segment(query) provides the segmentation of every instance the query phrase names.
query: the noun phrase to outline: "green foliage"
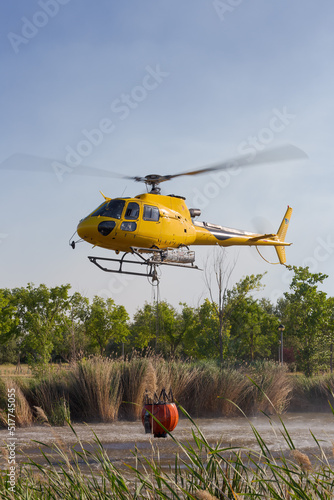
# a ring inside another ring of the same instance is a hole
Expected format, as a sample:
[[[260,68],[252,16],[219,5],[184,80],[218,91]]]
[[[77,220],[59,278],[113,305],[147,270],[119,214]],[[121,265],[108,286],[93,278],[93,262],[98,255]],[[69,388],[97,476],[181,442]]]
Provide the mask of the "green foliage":
[[[0,342],[4,342],[8,340],[11,329],[15,326],[16,322],[15,313],[16,313],[16,309],[14,305],[11,301],[11,295],[9,290],[0,289]]]
[[[0,363],[14,363],[18,357],[19,348],[16,337],[12,333],[16,326],[18,321],[16,314],[16,308],[11,300],[11,291],[4,289],[0,289]]]
[[[85,353],[87,353],[89,341],[86,336],[85,323],[89,315],[89,300],[77,292],[69,298],[66,309],[61,316],[61,330],[60,335],[54,338],[53,356],[68,361],[74,361]]]
[[[184,348],[185,344],[189,345],[191,341],[195,319],[195,311],[185,304],[181,304],[182,308],[180,313],[172,306],[165,301],[161,301],[153,306],[146,302],[142,309],[137,310],[131,328],[131,341],[133,346],[140,349],[143,349],[149,346],[162,353],[168,356],[175,357],[173,356],[183,354],[187,351]]]
[[[17,312],[18,322],[13,333],[19,340],[22,349],[31,365],[39,364],[44,365],[49,362],[56,338],[61,335],[61,314],[67,305],[68,299],[68,291],[71,285],[65,285],[48,289],[44,284],[37,287],[32,284],[28,284],[27,288],[17,288],[12,291],[12,303],[15,307]]]
[[[17,362],[19,354],[19,346],[16,339],[13,337],[11,338],[10,338],[2,344],[0,344],[0,364],[10,363],[13,364]]]
[[[324,332],[327,328],[330,317],[330,310],[325,292],[319,291],[318,286],[329,276],[319,273],[311,273],[308,268],[298,267],[293,267],[294,275],[290,287],[290,292],[286,292],[284,296],[286,300],[284,311],[284,319],[286,330],[292,338],[298,364],[298,368],[308,375],[312,374],[319,369],[326,350],[326,346],[323,341],[323,336]]]
[[[184,340],[184,351],[185,355],[198,359],[218,359],[219,353],[219,318],[217,314],[216,305],[212,303],[209,299],[205,299],[201,306],[194,310],[193,318]]]
[[[259,359],[268,358],[271,356],[272,346],[277,340],[277,329],[279,322],[277,318],[272,314],[268,313],[262,302],[256,300],[251,297],[247,297],[239,300],[232,312],[230,319],[231,323],[230,342],[230,354],[236,359],[240,359],[252,361]]]
[[[104,354],[106,347],[111,340],[117,343],[125,342],[129,332],[127,324],[129,317],[124,307],[125,306],[117,306],[112,299],[103,300],[101,297],[95,296],[92,303],[88,309],[88,316],[85,323],[86,332],[90,340],[92,348],[96,347],[101,355]]]
[[[214,301],[214,288],[210,290],[210,299],[206,299],[196,308],[183,303],[177,308],[165,301],[152,304],[145,303],[136,313],[131,323],[124,306],[115,304],[114,300],[95,296],[91,302],[79,293],[69,294],[70,284],[49,288],[43,285],[0,290],[0,362],[28,361],[36,373],[43,374],[49,361],[75,361],[94,354],[107,355],[123,352],[130,353],[133,348],[146,351],[152,350],[168,358],[180,357],[185,358],[219,360],[221,365],[225,362],[254,361],[264,359],[277,360],[279,340],[278,335],[278,326],[281,321],[285,325],[284,338],[284,347],[290,358],[284,353],[285,363],[290,359],[298,370],[310,374],[334,368],[334,299],[317,289],[328,276],[320,273],[310,273],[309,268],[291,267],[292,280],[289,291],[273,305],[268,299],[256,299],[252,293],[262,289],[262,274],[246,276],[231,287],[226,286],[230,275],[224,276],[224,257],[219,253],[219,262],[212,268],[218,292]]]
[[[135,348],[143,349],[147,348],[156,337],[157,323],[155,307],[151,305],[146,302],[142,308],[137,310],[134,316],[130,329],[130,335],[129,339],[131,343],[131,345]]]

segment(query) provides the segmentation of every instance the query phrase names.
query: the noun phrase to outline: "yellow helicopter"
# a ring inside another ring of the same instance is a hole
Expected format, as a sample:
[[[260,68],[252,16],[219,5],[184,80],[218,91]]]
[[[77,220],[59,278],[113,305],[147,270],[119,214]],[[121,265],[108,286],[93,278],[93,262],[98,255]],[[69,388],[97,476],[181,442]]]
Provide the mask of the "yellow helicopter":
[[[168,265],[198,269],[195,265],[195,252],[189,249],[190,246],[201,245],[238,246],[274,246],[280,264],[286,264],[285,246],[290,245],[285,239],[293,208],[287,208],[277,233],[263,234],[228,228],[223,226],[206,222],[199,222],[194,219],[202,214],[198,208],[188,208],[182,195],[162,195],[159,185],[163,182],[182,176],[191,176],[239,166],[245,166],[299,159],[306,157],[305,153],[295,146],[289,145],[274,150],[257,152],[256,154],[246,155],[215,165],[191,171],[168,175],[149,174],[143,177],[122,177],[144,183],[150,188],[149,192],[130,198],[111,198],[104,196],[104,202],[86,217],[78,223],[77,232],[81,239],[95,246],[116,251],[117,256],[120,252],[124,253],[120,258],[88,257],[90,261],[105,271],[149,277],[158,282],[157,267],[161,265]],[[131,264],[147,266],[145,273],[131,270]],[[104,267],[107,262],[119,263],[115,268]],[[70,245],[75,248],[75,242],[70,240]],[[130,253],[131,259],[125,258]]]

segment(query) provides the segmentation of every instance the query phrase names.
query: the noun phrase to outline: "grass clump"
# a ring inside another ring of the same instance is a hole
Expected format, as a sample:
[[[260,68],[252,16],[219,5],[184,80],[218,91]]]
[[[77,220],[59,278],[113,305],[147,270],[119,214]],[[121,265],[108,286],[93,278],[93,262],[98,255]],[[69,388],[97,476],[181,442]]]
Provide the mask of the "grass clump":
[[[254,415],[260,412],[272,413],[272,408],[262,393],[267,395],[280,414],[286,411],[315,411],[328,409],[328,399],[334,406],[334,399],[330,392],[334,390],[334,377],[329,375],[310,377],[288,373],[286,368],[272,362],[264,362],[236,367],[227,363],[222,367],[213,361],[198,361],[175,359],[165,360],[160,356],[149,354],[144,356],[134,351],[127,359],[112,359],[99,356],[88,358],[56,370],[52,369],[47,373],[33,379],[21,378],[0,380],[0,426],[6,426],[7,390],[8,385],[16,387],[18,406],[18,425],[30,425],[37,416],[35,407],[41,408],[52,425],[63,425],[65,420],[93,422],[110,422],[116,419],[134,420],[140,418],[143,399],[146,391],[151,398],[155,392],[159,394],[164,387],[168,392],[171,387],[175,399],[194,417],[234,416],[239,414],[237,406],[247,415]]]
[[[26,385],[25,392],[30,403],[30,404],[34,409],[37,421],[40,421],[40,409],[45,414],[50,425],[61,426],[65,425],[66,420],[70,420],[69,397],[68,383],[66,376],[66,372],[57,373],[51,370],[48,374],[41,378],[40,377],[34,380],[28,387]]]
[[[312,377],[308,377],[302,374],[297,374],[293,376],[293,396],[289,410],[294,411],[326,411],[328,408],[328,400],[334,407],[334,399],[333,395],[334,391],[334,375],[332,374],[317,375]]]
[[[120,380],[121,375],[120,362],[109,359],[110,358],[94,357],[87,360],[83,360],[74,365],[68,374],[69,399],[71,416],[76,420],[83,420],[89,422],[95,421],[110,422],[117,418],[122,396]]]
[[[157,390],[156,372],[153,365],[151,357],[139,356],[134,352],[131,357],[125,360],[121,365],[121,381],[123,400],[120,410],[121,416],[129,420],[137,420],[141,415],[142,407],[146,391],[151,398]]]
[[[292,396],[292,388],[293,390],[292,379],[288,375],[288,371],[287,367],[283,367],[272,362],[260,362],[251,367],[249,371],[249,380],[255,382],[252,386],[252,403],[253,407],[251,411],[254,413],[263,412],[271,414],[273,412],[273,408],[280,413],[284,413],[287,409]]]
[[[14,399],[15,401],[14,405],[15,425],[19,427],[30,426],[33,422],[33,413],[25,395],[18,382],[7,378],[3,380],[0,379],[0,426],[6,428],[8,424],[7,413],[8,415],[8,394],[11,394],[11,400]]]

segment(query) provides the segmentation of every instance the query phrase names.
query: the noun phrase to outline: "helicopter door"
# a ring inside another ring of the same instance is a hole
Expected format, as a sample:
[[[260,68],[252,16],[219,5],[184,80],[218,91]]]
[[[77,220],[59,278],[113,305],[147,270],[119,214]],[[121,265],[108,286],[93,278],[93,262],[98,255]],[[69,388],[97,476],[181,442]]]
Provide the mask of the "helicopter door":
[[[124,251],[128,251],[131,246],[138,246],[136,239],[137,239],[138,228],[139,216],[140,211],[139,204],[135,202],[128,202],[123,215],[121,224],[120,225],[120,229],[117,233],[117,238],[120,244],[120,248],[124,250]]]
[[[132,232],[136,231],[137,227],[137,221],[139,217],[139,204],[135,202],[129,202],[126,208],[124,216],[124,220],[121,225],[121,231],[125,231]]]
[[[157,246],[160,242],[161,228],[159,208],[157,206],[149,205],[144,204],[143,208],[143,212],[141,220],[140,233],[143,238],[142,246],[146,246],[150,247],[153,246]]]

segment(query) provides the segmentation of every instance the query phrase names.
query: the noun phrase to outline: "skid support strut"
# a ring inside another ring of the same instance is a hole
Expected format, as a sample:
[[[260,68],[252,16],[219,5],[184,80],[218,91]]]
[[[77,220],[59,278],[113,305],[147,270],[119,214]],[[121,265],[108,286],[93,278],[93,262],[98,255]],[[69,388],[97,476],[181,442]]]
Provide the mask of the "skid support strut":
[[[177,262],[168,262],[164,261],[164,251],[159,249],[146,249],[136,248],[132,247],[130,252],[125,253],[121,258],[112,258],[89,256],[88,259],[100,269],[106,272],[117,273],[138,276],[145,276],[151,279],[153,283],[159,281],[158,274],[158,266],[165,265],[176,267],[182,267],[192,269],[197,269],[199,268],[192,263],[188,264]],[[140,272],[128,269],[131,265],[140,266],[146,266],[146,272]],[[118,264],[114,268],[106,267],[105,263],[113,263]],[[139,258],[137,260],[126,258],[127,255],[133,256]],[[148,257],[144,257],[143,253],[152,254]]]
[[[88,259],[99,268],[105,272],[118,273],[139,276],[145,276],[153,279],[157,279],[157,269],[156,271],[157,264],[151,262],[140,255],[139,256],[144,260],[140,261],[137,261],[129,259],[125,259],[126,253],[120,259],[112,258],[105,258],[101,257],[89,256]],[[133,264],[138,265],[142,265],[147,266],[146,272],[139,272],[122,269],[124,265],[131,265]],[[113,269],[106,267],[99,262],[114,262],[119,264],[118,268]]]

